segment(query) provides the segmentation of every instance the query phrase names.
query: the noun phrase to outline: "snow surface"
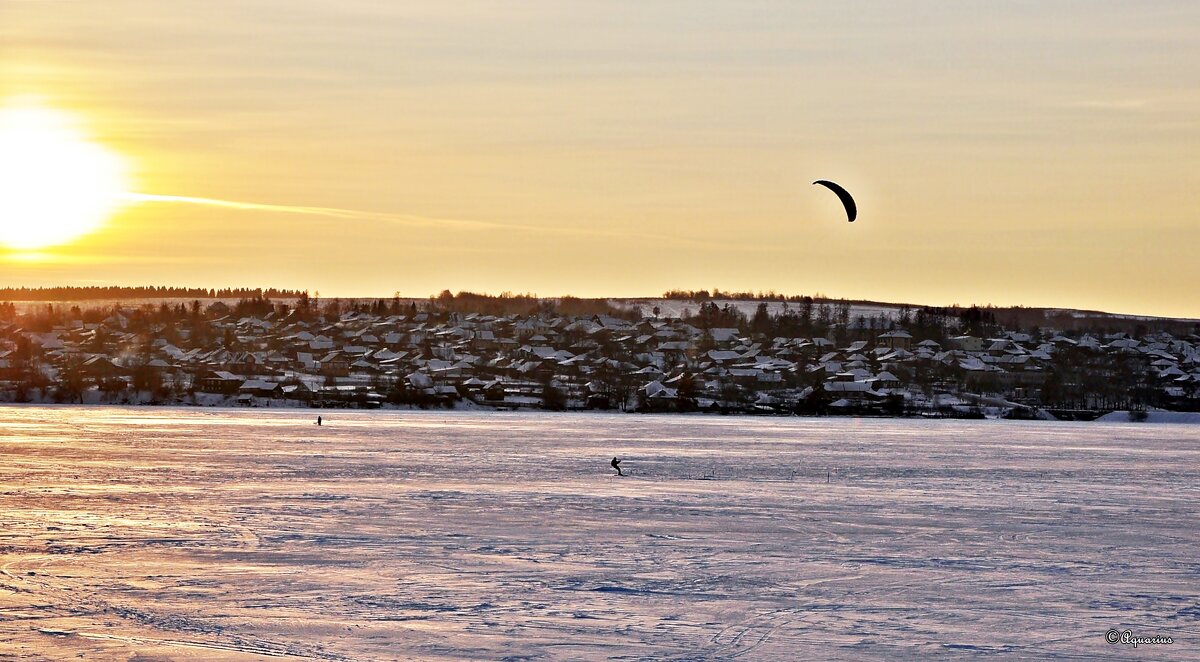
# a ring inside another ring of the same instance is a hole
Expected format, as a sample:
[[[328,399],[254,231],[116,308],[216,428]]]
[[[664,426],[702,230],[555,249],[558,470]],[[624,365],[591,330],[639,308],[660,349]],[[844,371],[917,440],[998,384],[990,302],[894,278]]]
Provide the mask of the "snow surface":
[[[321,411],[326,425],[314,426],[316,412],[96,407],[0,407],[0,657],[7,659],[261,659],[287,657],[336,660],[591,659],[918,660],[972,658],[991,653],[1006,659],[1200,659],[1200,427],[1086,423],[769,418],[526,413]],[[1109,645],[1102,636],[1109,627],[1174,638],[1170,646]],[[607,463],[616,454],[631,476],[617,479]]]
[[[1128,423],[1132,422],[1141,423],[1191,424],[1200,424],[1200,413],[1191,412],[1152,411],[1146,412],[1145,420],[1135,421],[1128,411],[1117,410],[1104,415],[1096,420],[1107,423]]]

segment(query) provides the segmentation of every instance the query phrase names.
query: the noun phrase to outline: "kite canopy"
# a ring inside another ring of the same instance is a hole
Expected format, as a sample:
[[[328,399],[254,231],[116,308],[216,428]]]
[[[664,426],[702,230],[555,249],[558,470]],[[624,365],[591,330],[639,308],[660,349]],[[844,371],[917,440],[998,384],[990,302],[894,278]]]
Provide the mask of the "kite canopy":
[[[826,180],[816,180],[812,184],[825,186],[834,192],[839,198],[844,205],[848,221],[853,222],[857,216],[857,207],[855,201],[846,189],[834,182]]]

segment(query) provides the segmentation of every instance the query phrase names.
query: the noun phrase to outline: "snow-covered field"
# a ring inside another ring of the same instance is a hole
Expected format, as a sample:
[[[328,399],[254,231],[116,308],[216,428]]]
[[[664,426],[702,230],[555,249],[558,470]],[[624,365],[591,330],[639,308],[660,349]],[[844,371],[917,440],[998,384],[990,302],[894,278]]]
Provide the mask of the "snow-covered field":
[[[987,652],[1014,659],[1200,659],[1200,426],[1048,423],[449,412],[323,412],[327,425],[317,428],[309,411],[0,407],[0,659],[258,659],[292,657],[338,660],[587,659],[927,660],[976,657]],[[1174,639],[1171,645],[1109,645],[1103,635],[1109,628]],[[623,456],[628,478],[610,476],[611,456]]]
[[[1200,413],[1194,412],[1177,412],[1157,410],[1145,411],[1145,420],[1136,423],[1140,424],[1183,424],[1200,425]],[[1118,410],[1104,415],[1097,419],[1099,422],[1110,423],[1133,423],[1129,412]]]

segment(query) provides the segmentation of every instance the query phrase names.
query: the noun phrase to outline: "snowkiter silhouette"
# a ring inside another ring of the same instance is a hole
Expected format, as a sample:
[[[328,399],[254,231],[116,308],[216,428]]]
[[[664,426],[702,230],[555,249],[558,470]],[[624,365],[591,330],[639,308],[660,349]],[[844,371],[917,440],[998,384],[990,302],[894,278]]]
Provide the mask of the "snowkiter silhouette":
[[[616,469],[618,475],[622,476],[624,475],[619,465],[621,461],[615,456],[610,463],[613,468]]]
[[[323,425],[322,424],[322,417],[320,416],[318,416],[316,423],[319,426]]]

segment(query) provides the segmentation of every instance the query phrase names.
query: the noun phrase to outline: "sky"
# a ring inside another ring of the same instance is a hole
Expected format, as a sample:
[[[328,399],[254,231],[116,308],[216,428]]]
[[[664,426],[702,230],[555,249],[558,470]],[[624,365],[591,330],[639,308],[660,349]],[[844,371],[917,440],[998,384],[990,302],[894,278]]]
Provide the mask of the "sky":
[[[131,197],[95,231],[35,253],[0,249],[0,285],[123,284],[291,287],[332,296],[426,296],[442,289],[589,296],[653,296],[671,288],[761,290],[914,303],[1055,306],[1200,318],[1200,4],[1190,1],[870,1],[853,3],[755,0],[424,2],[381,0],[0,0],[0,100],[29,99],[77,117],[91,139],[126,159]],[[835,195],[811,182],[837,180],[859,200],[859,219],[848,224]],[[12,212],[0,225],[22,223]]]

